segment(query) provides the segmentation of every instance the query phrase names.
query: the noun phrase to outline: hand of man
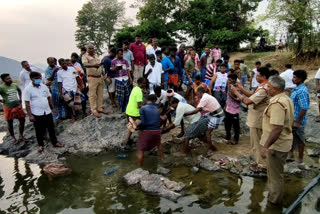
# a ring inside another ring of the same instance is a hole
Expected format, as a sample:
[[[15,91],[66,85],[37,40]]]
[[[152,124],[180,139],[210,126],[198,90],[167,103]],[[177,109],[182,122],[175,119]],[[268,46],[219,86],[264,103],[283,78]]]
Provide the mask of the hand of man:
[[[59,67],[55,67],[53,70],[53,71],[55,74],[58,70],[59,72]]]
[[[264,160],[265,158],[266,160],[267,156],[269,150],[266,148],[263,148],[261,152],[261,156]]]
[[[107,79],[108,75],[109,74],[105,74],[104,77],[105,81]]]
[[[235,86],[239,89],[242,90],[240,89],[244,89],[243,88],[242,84],[238,83],[237,82]]]
[[[294,122],[293,127],[299,128],[301,126],[299,122],[295,121]]]
[[[148,73],[149,75],[152,71],[151,67],[148,71]]]
[[[235,86],[231,85],[231,89],[230,87],[231,92],[235,93],[237,90],[237,88]]]
[[[93,67],[98,68],[100,67],[100,64],[97,64]]]
[[[34,122],[35,120],[34,116],[32,115],[30,115],[29,118],[30,122]]]
[[[54,116],[57,116],[57,112],[55,108],[54,109],[53,107],[52,112]]]
[[[132,86],[133,82],[132,78],[129,79],[129,80],[129,81]]]

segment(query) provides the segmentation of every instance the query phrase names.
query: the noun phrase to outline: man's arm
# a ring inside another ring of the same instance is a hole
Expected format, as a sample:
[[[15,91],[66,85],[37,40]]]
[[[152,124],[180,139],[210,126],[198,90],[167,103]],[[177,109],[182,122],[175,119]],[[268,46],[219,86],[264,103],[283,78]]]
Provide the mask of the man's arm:
[[[320,80],[320,79],[316,79],[316,90],[319,94],[320,88],[319,86],[320,84],[319,85]]]
[[[62,99],[63,98],[62,89],[62,82],[58,82],[59,92],[60,98]]]
[[[217,75],[219,74],[215,73],[210,82],[209,87],[208,85],[209,90],[211,90],[213,86],[213,85],[215,82],[217,78]]]
[[[55,67],[57,68],[54,68],[51,74],[47,79],[49,81],[53,81],[56,73],[59,69],[60,68]]]
[[[188,112],[184,113],[184,116],[187,116],[195,114],[202,111],[202,107],[198,107],[200,108],[196,108],[195,110]]]
[[[50,108],[51,109],[53,114],[56,115],[57,115],[56,109],[55,108],[53,104],[53,102],[51,96],[50,96],[46,99],[48,99],[48,101]]]
[[[244,95],[240,94],[236,87],[232,86],[231,87],[231,92],[235,95],[236,95],[238,99],[242,101],[243,103],[247,105],[254,104],[252,100],[247,97],[244,97]]]
[[[22,92],[20,88],[18,86],[17,88],[18,93],[19,97],[21,106],[22,104]]]
[[[29,117],[30,122],[34,122],[35,120],[35,119],[31,112],[30,101],[26,101],[25,99],[25,102],[27,113]]]
[[[283,129],[283,126],[281,125],[273,125],[272,128],[272,130],[263,147],[264,149],[268,149],[277,141],[280,136]]]
[[[85,68],[99,68],[101,64],[93,64],[93,65],[89,63],[88,59],[86,57],[82,57],[82,63]]]
[[[250,86],[250,90],[252,90],[252,83],[255,73],[253,70],[251,73]]]

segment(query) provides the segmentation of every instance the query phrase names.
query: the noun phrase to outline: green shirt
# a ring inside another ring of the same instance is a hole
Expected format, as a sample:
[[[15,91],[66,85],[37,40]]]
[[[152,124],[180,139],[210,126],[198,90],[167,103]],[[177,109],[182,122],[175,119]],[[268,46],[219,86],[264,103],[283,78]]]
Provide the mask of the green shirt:
[[[139,117],[140,115],[140,109],[138,107],[138,102],[142,102],[143,100],[143,96],[142,89],[139,87],[137,86],[133,88],[130,95],[128,104],[126,109],[126,113],[128,116]]]
[[[190,78],[192,78],[193,74],[195,70],[195,61],[191,59],[190,59],[185,63],[185,67],[184,67],[186,71],[188,68],[188,73]]]
[[[20,100],[18,94],[18,88],[19,88],[17,84],[15,83],[13,83],[9,86],[5,84],[0,85],[0,95],[2,96],[4,103],[4,107],[13,108],[18,107],[20,104]]]

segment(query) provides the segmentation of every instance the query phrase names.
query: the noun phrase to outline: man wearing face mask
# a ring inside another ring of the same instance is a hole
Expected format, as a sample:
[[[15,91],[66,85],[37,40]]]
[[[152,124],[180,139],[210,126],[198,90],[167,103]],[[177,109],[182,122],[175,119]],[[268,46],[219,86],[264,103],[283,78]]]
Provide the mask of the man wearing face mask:
[[[21,106],[21,91],[17,84],[12,82],[12,80],[9,74],[3,74],[2,73],[1,78],[4,83],[0,86],[0,94],[4,100],[0,100],[0,102],[2,102],[4,106],[4,118],[7,122],[8,126],[8,130],[10,134],[13,139],[13,144],[19,143],[17,142],[21,140],[26,140],[23,136],[25,121],[25,114]],[[19,140],[17,141],[14,134],[13,125],[13,121],[14,119],[18,119],[20,123],[19,126]]]
[[[58,142],[55,133],[52,112],[56,115],[56,111],[52,102],[51,95],[47,86],[41,83],[41,74],[37,72],[30,72],[30,78],[33,83],[26,87],[24,91],[24,99],[26,106],[26,108],[30,121],[34,123],[34,126],[39,147],[39,151],[42,152],[44,149],[44,132],[45,134],[47,129],[51,142],[55,148],[64,146]]]

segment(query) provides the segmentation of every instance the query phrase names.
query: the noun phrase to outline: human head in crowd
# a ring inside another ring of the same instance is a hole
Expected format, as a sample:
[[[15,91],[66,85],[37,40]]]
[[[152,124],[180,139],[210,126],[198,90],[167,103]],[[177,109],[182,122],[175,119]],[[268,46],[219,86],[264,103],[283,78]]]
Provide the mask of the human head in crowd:
[[[197,86],[201,84],[201,76],[200,75],[196,75],[194,78],[194,82]]]
[[[272,66],[271,63],[268,63],[264,66],[267,67],[269,70]]]
[[[80,50],[81,55],[84,55],[87,51],[86,47],[82,47]]]
[[[142,42],[142,40],[141,35],[137,34],[135,38],[136,45],[137,44],[143,43]]]
[[[195,51],[191,51],[190,54],[192,60],[194,61],[196,56],[196,55]]]
[[[129,47],[129,42],[128,41],[124,41],[122,46],[123,50],[127,51]]]
[[[220,68],[220,72],[223,73],[225,73],[227,69],[227,65],[224,63],[222,64],[221,64]]]
[[[148,44],[150,44],[151,46],[152,42],[152,38],[148,38],[147,43]],[[140,37],[141,37],[141,36],[140,35]]]
[[[73,65],[70,59],[65,59],[66,65],[69,67],[73,67]],[[61,65],[61,67],[62,67],[62,66]]]
[[[205,50],[205,54],[208,56],[210,53],[211,52],[209,47],[206,47]]]
[[[272,97],[276,95],[284,92],[285,88],[285,80],[283,79],[279,76],[271,76],[268,83],[267,93]]]
[[[241,59],[238,61],[242,64],[244,64],[244,60],[242,59]]]
[[[137,81],[139,87],[141,88],[145,88],[146,86],[146,79],[144,77],[140,77]]]
[[[194,49],[192,46],[189,46],[188,49],[188,54],[192,54],[190,53],[195,50]]]
[[[30,75],[29,76],[32,81],[33,85],[38,86],[41,84],[41,74],[38,72],[30,72]]]
[[[119,50],[118,48],[116,52],[117,56],[117,59],[121,59],[119,60],[123,59],[123,49],[119,48]]]
[[[47,59],[47,63],[49,67],[53,68],[57,65],[56,62],[55,58],[53,57],[48,57]]]
[[[77,62],[79,58],[79,55],[76,53],[72,53],[71,56],[71,61],[73,64]]]
[[[109,51],[109,55],[112,59],[113,58],[116,56],[117,50],[117,49],[113,47],[113,49],[112,47]]]
[[[177,48],[175,47],[171,47],[169,53],[170,51],[170,56],[173,56],[171,57],[176,56]]]
[[[307,78],[307,74],[305,70],[296,70],[296,72],[295,70],[293,74],[293,78],[292,80],[294,84],[299,85],[303,83],[304,83],[304,82]]]
[[[155,64],[155,55],[154,54],[150,54],[149,56],[148,54],[148,58],[151,65],[154,66]]]
[[[292,69],[292,65],[290,64],[285,64],[285,68],[288,69]]]
[[[160,86],[155,86],[154,91],[154,92],[156,96],[156,97],[160,97],[161,96],[161,92],[162,90]]]
[[[60,66],[61,66],[62,69],[67,70],[68,68],[67,69],[68,66],[66,60],[62,58],[61,57],[58,61]]]
[[[229,63],[229,60],[230,58],[227,54],[224,58],[224,62],[225,64]]]
[[[256,61],[255,65],[258,70],[261,66],[261,62],[260,61]]]
[[[30,65],[29,65],[28,61],[25,61],[25,60],[21,62],[21,64],[22,68],[23,68],[28,71],[31,71]]]
[[[275,70],[276,69],[271,69],[270,72],[270,78],[272,76],[279,75],[279,71]]]
[[[217,59],[219,60],[216,60],[216,66],[221,66],[223,62],[221,59]]]
[[[237,75],[234,71],[235,70],[231,69],[227,72],[229,73],[228,76],[228,83],[232,85],[236,84],[238,76]]]
[[[11,79],[10,74],[6,73],[2,74],[1,75],[1,80],[7,85],[11,85],[12,83],[12,77]]]
[[[215,48],[218,49],[219,49],[219,43],[217,41],[215,44]]]
[[[88,44],[87,49],[88,54],[90,55],[94,55],[95,53],[95,49],[93,45],[92,44]]]
[[[108,49],[114,48],[116,46],[112,44],[111,43],[108,47]]]
[[[240,60],[236,59],[234,62],[234,69],[239,69],[240,67]]]
[[[153,47],[157,47],[158,45],[158,39],[157,38],[153,38],[152,41],[152,45]]]
[[[186,46],[184,45],[186,44],[181,44],[179,48],[179,50],[184,51],[185,51]]]
[[[162,53],[166,56],[170,55],[169,54],[169,47],[166,46],[162,48]]]
[[[175,93],[173,89],[168,89],[166,94],[168,99],[171,100],[171,98],[173,98]]]
[[[155,52],[157,59],[157,61],[160,62],[162,61],[162,51],[158,50]]]
[[[206,92],[204,87],[199,87],[197,90],[197,96],[200,100],[205,92]]]
[[[175,109],[176,109],[179,103],[179,100],[177,98],[173,97],[170,102],[170,106]]]
[[[262,83],[268,80],[270,76],[270,72],[268,68],[266,67],[262,67],[258,69],[256,79],[258,83]]]
[[[151,94],[147,96],[147,102],[149,103],[156,104],[154,103],[158,100],[157,99],[156,95],[152,94]]]

